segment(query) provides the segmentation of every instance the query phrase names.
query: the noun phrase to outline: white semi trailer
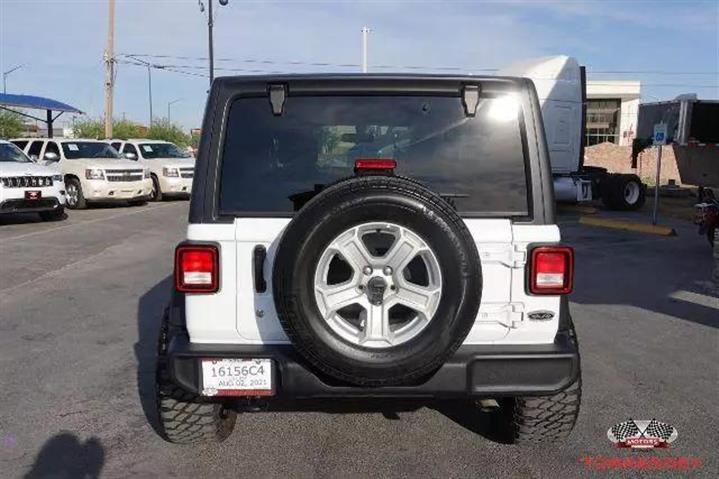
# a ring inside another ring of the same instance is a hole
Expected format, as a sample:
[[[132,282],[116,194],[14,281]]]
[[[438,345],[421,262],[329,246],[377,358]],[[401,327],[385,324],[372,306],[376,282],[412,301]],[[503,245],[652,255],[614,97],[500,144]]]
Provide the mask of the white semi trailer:
[[[534,82],[540,102],[549,152],[556,199],[562,202],[587,202],[599,197],[608,208],[622,210],[636,210],[644,204],[646,188],[637,175],[612,173],[603,168],[583,166],[586,117],[586,77],[584,68],[574,58],[566,56],[553,56],[514,63],[501,71],[498,75],[527,77]]]

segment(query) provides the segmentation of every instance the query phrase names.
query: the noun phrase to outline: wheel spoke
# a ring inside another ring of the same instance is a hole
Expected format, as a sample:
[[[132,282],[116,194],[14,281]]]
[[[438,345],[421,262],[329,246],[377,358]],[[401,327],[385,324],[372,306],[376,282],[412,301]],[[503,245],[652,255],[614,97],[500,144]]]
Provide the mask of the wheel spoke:
[[[433,307],[441,292],[440,288],[430,286],[426,287],[403,281],[396,294],[392,299],[392,304],[401,304],[422,314],[430,318]]]
[[[420,245],[415,242],[413,238],[407,234],[403,232],[397,238],[395,242],[387,253],[386,258],[384,263],[389,266],[394,270],[398,272],[402,271],[416,255],[420,253],[422,249]]]
[[[363,293],[357,290],[356,283],[353,281],[341,284],[342,285],[318,287],[317,290],[321,296],[324,302],[324,317],[327,319],[339,310],[345,307],[358,302],[362,298]]]
[[[360,339],[360,343],[383,341],[392,344],[391,332],[389,322],[388,308],[383,305],[376,305],[370,304],[366,309],[364,332]]]
[[[362,269],[367,265],[372,264],[372,257],[362,240],[357,234],[357,230],[354,230],[351,235],[341,238],[332,246],[344,259],[354,269],[355,273],[361,273]]]

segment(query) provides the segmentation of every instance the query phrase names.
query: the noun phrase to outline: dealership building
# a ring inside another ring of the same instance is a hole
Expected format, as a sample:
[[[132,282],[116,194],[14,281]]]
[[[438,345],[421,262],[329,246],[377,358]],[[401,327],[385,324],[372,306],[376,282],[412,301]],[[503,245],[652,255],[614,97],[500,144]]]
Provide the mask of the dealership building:
[[[622,146],[630,146],[636,132],[641,89],[641,81],[609,80],[588,80],[587,85],[586,135],[586,145],[589,146],[605,142],[609,142]]]

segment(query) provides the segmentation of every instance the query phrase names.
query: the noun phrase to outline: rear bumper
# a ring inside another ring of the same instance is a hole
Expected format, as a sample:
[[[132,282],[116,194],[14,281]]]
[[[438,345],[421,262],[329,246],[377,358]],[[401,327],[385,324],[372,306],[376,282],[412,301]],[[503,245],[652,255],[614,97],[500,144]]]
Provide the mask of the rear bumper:
[[[572,331],[560,331],[553,344],[537,345],[464,345],[442,366],[426,380],[412,385],[385,387],[358,387],[338,382],[316,371],[301,358],[291,345],[231,345],[190,343],[185,334],[175,335],[168,346],[170,376],[177,385],[199,395],[202,385],[200,360],[210,358],[272,358],[275,369],[274,382],[276,399],[306,399],[362,397],[389,398],[421,398],[434,399],[468,397],[496,397],[526,395],[547,395],[563,390],[575,381],[579,373],[579,354],[576,340]]]

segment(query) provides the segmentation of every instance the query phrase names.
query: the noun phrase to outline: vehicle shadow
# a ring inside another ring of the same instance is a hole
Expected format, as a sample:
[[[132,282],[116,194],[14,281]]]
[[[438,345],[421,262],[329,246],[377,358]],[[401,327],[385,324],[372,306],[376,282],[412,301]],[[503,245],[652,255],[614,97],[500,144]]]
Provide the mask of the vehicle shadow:
[[[569,298],[571,302],[586,304],[624,304],[719,329],[719,298],[713,290],[705,286],[711,279],[711,254],[704,238],[698,236],[692,228],[680,224],[679,237],[648,237],[644,234],[569,225],[562,226],[563,241],[574,247],[576,264],[574,290]]]
[[[40,223],[44,222],[37,213],[15,213],[17,214],[0,215],[0,226],[7,225],[21,224],[36,223]]]
[[[161,435],[155,400],[155,376],[157,340],[163,312],[168,303],[172,287],[172,276],[167,276],[139,298],[137,313],[138,340],[133,347],[137,362],[137,388],[141,406],[148,422],[156,433]]]
[[[469,431],[479,435],[490,441],[505,444],[512,444],[512,436],[511,429],[507,424],[512,420],[507,414],[511,414],[512,408],[505,405],[495,410],[485,412],[470,401],[464,400],[449,400],[437,402],[429,407],[433,409]]]
[[[37,455],[31,469],[24,477],[28,479],[53,478],[99,478],[105,461],[105,450],[98,438],[92,437],[83,443],[73,434],[69,432],[62,432],[47,440]]]

